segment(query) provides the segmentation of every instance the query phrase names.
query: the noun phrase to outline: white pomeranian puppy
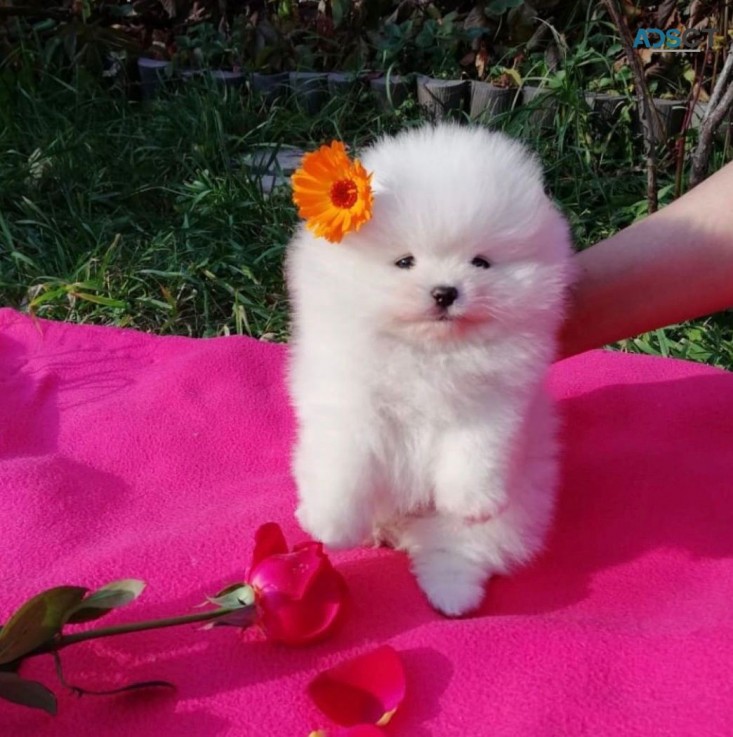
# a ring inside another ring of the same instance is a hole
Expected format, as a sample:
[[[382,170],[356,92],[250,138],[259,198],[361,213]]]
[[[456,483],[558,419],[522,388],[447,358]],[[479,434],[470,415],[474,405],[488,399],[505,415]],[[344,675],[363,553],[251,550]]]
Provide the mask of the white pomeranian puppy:
[[[487,580],[529,560],[541,548],[552,517],[557,471],[554,411],[543,387],[546,371],[553,359],[571,273],[571,248],[567,223],[544,192],[540,164],[520,143],[486,129],[444,124],[411,130],[376,143],[360,157],[365,169],[373,174],[373,215],[361,228],[335,245],[300,228],[289,247],[286,269],[293,310],[294,327],[289,376],[290,391],[299,426],[293,467],[300,503],[296,515],[305,530],[331,548],[346,548],[381,539],[408,553],[419,584],[433,606],[447,615],[462,615],[480,605]]]

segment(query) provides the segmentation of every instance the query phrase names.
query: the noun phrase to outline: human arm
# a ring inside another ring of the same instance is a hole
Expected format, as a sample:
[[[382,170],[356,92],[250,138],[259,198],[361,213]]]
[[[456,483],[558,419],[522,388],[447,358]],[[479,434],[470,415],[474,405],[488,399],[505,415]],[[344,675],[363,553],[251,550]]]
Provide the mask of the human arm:
[[[565,357],[664,326],[715,312],[733,305],[733,161],[670,205],[577,255],[578,277],[571,291],[569,314],[561,335],[561,356]]]

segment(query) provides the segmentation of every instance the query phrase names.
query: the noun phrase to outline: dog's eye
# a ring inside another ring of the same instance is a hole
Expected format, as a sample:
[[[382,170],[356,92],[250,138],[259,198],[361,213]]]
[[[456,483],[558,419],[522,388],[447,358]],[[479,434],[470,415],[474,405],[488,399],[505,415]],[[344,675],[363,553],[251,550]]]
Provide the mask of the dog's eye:
[[[415,260],[413,256],[407,256],[400,259],[395,262],[395,266],[402,269],[409,269],[413,267],[415,263]]]
[[[488,269],[491,265],[490,262],[483,258],[484,257],[476,256],[471,262],[472,265],[478,268]]]

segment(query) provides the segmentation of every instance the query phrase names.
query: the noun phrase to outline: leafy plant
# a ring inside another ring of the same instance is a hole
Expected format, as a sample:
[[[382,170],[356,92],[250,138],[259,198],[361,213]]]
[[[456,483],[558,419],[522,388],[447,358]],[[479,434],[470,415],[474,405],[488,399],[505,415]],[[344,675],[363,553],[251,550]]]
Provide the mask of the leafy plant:
[[[188,29],[186,34],[176,37],[176,50],[173,56],[173,62],[182,67],[198,69],[231,69],[238,70],[246,66],[253,59],[254,28],[242,18],[233,31],[228,34],[224,34],[208,22],[201,23]]]

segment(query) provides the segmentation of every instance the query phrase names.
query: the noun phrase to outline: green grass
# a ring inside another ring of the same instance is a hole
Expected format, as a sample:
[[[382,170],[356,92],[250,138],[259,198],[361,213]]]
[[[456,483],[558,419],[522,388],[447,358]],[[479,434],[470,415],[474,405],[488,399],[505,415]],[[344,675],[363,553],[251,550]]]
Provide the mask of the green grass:
[[[242,160],[256,146],[265,144],[313,146],[336,137],[358,148],[379,135],[421,122],[419,110],[409,105],[397,114],[379,113],[368,96],[333,100],[315,120],[304,115],[289,102],[267,110],[257,100],[191,85],[146,107],[79,77],[71,83],[44,75],[32,83],[5,85],[0,106],[0,302],[47,318],[132,327],[161,334],[208,336],[234,333],[279,340],[287,338],[287,305],[282,276],[282,253],[297,219],[286,189],[267,197]],[[528,127],[524,111],[506,118],[503,125],[510,133],[526,137],[544,159],[549,188],[570,218],[578,245],[583,248],[627,225],[644,212],[644,176],[638,149],[625,124],[615,131],[595,131],[581,105],[579,92],[569,84],[559,92],[567,103],[554,131],[542,133]],[[722,315],[646,335],[618,346],[624,350],[679,356],[733,369],[733,329],[730,316]],[[662,176],[663,191],[669,200],[673,172],[667,169]]]

